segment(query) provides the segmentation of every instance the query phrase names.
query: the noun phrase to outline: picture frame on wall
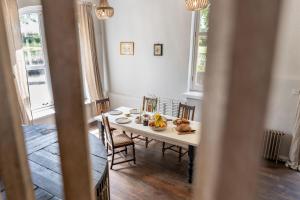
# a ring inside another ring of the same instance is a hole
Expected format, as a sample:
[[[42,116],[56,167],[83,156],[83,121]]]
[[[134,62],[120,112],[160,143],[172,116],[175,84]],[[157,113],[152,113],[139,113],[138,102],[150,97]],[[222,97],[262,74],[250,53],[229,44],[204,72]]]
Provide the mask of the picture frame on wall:
[[[120,55],[134,55],[134,42],[120,42]]]
[[[154,45],[154,56],[162,56],[163,54],[163,44],[157,44],[159,43],[155,44]]]

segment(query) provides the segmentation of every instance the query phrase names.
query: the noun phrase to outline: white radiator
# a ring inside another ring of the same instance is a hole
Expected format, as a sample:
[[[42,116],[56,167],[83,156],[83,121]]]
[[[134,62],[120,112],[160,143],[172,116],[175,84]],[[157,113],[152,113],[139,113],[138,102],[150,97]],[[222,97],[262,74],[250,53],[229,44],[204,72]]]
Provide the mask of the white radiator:
[[[279,159],[279,155],[282,138],[285,134],[284,132],[275,130],[269,130],[266,130],[264,134],[263,149],[263,158],[269,160],[276,161],[276,163],[277,163]]]

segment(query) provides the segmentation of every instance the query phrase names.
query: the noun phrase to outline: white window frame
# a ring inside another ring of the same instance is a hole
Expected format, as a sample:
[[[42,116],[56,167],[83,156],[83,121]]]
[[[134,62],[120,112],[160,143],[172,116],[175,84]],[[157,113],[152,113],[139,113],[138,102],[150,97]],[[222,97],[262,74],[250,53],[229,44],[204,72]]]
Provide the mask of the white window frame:
[[[200,12],[202,11],[194,11],[192,15],[191,35],[190,48],[190,52],[189,69],[188,86],[188,90],[194,92],[202,92],[203,90],[203,85],[201,85],[197,84],[196,79],[197,62],[198,56],[198,47],[199,37],[201,34],[200,32],[199,34],[200,18]]]
[[[190,58],[190,64],[189,83],[189,90],[192,91],[199,91],[199,92],[203,90],[203,87],[199,86],[196,85],[195,79],[197,63],[198,51],[198,33],[200,21],[200,14],[198,10],[197,12],[193,12],[192,19],[191,41]]]
[[[29,70],[40,69],[44,69],[46,74],[47,84],[50,98],[50,102],[48,102],[48,104],[36,109],[31,110],[34,111],[38,111],[46,109],[51,109],[55,106],[54,105],[52,90],[51,78],[50,76],[49,65],[47,49],[47,46],[45,38],[44,22],[43,17],[42,10],[42,6],[38,5],[36,6],[30,6],[24,7],[19,9],[19,14],[20,16],[24,14],[37,13],[39,16],[40,27],[40,31],[42,36],[42,42],[44,57],[44,65],[30,66],[31,67],[26,66],[26,71]]]

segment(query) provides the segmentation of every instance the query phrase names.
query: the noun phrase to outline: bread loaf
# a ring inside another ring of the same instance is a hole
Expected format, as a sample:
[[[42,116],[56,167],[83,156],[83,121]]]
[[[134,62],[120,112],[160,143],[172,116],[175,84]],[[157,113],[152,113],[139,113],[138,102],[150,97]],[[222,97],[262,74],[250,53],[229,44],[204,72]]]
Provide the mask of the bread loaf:
[[[191,132],[192,130],[190,126],[188,125],[190,124],[180,124],[180,125],[176,127],[176,131],[181,132]]]
[[[177,119],[173,121],[173,124],[178,126],[182,124],[190,124],[189,120],[185,119]]]

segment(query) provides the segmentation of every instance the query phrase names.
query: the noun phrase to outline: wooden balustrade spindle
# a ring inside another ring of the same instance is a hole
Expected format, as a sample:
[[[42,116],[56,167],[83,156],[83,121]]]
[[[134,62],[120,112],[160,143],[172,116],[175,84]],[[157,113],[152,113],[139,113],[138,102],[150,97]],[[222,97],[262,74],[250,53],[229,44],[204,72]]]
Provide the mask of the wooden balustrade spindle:
[[[0,7],[0,64],[0,114],[0,159],[1,173],[3,180],[7,197],[8,200],[33,200],[34,198],[33,188],[26,156],[26,152],[18,107],[16,90],[13,78],[12,65],[9,46],[8,45],[8,41],[5,23],[4,6],[3,8],[4,2],[0,2]]]
[[[88,132],[84,113],[83,90],[81,72],[79,49],[79,45],[77,36],[76,5],[77,1],[73,0],[42,0],[46,37],[49,60],[49,64],[52,83],[54,101],[56,114],[56,122],[58,133],[59,146],[61,157],[65,200],[93,200],[95,195],[93,191],[90,165],[88,138],[87,136]]]
[[[197,156],[198,167],[194,195],[194,199],[209,200],[253,200],[256,196],[257,171],[260,159],[258,147],[262,138],[270,81],[272,72],[273,58],[275,45],[280,4],[280,0],[253,0],[249,1],[235,0],[218,1],[211,1],[210,29],[208,36],[208,60],[207,71],[205,75],[205,82],[202,129],[202,135]]]

